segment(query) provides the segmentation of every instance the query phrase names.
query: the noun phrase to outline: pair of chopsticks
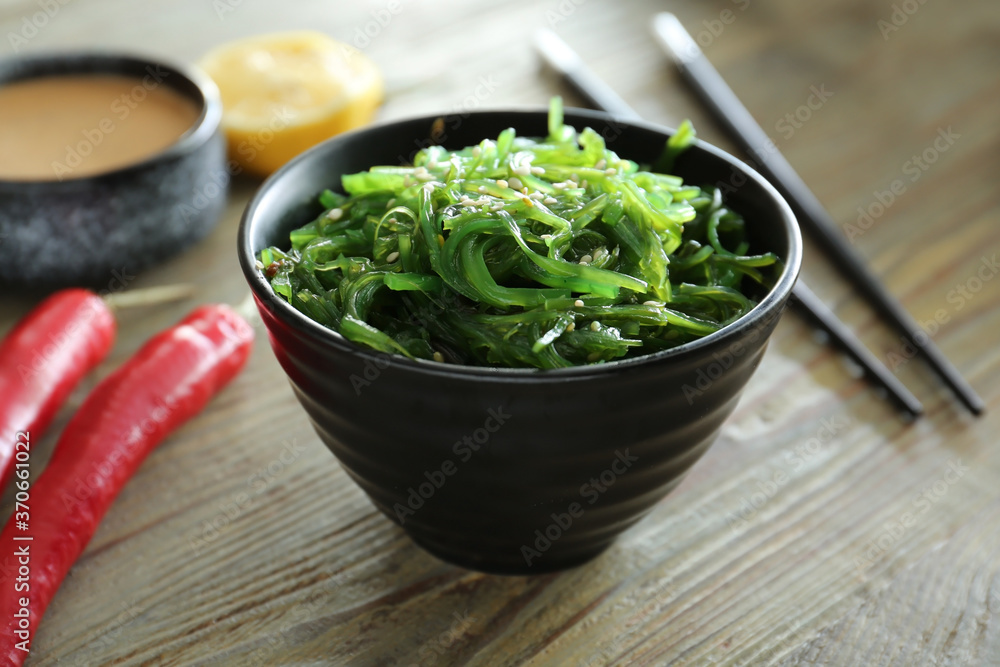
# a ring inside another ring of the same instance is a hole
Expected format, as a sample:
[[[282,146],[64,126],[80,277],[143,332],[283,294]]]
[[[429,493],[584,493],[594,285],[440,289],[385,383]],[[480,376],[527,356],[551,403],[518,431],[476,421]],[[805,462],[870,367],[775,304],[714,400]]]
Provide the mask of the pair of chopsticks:
[[[688,83],[714,116],[746,153],[756,159],[755,168],[767,178],[789,203],[803,227],[812,233],[840,270],[852,280],[880,313],[887,318],[900,330],[974,415],[982,414],[984,403],[897,300],[893,297],[850,246],[819,202],[783,156],[770,146],[767,136],[704,55],[674,15],[662,12],[654,18],[655,34]],[[864,345],[842,321],[799,279],[793,291],[792,303],[822,329],[879,384],[904,411],[915,417],[924,411],[921,403]],[[623,119],[639,119],[638,114],[587,67],[576,53],[551,30],[542,30],[537,34],[536,45],[543,58],[593,107]]]

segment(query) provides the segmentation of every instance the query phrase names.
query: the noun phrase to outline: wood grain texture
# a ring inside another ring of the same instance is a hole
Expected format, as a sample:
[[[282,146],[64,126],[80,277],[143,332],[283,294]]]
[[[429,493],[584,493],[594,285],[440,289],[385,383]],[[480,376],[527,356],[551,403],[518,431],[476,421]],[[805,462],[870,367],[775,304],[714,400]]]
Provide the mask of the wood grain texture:
[[[915,665],[1000,665],[1000,442],[1000,282],[988,267],[1000,248],[1000,78],[1000,12],[991,0],[915,3],[859,0],[825,3],[678,0],[669,5],[702,43],[706,53],[887,284],[919,321],[940,320],[933,338],[989,403],[983,419],[968,417],[920,361],[906,359],[899,342],[808,242],[804,274],[810,284],[927,405],[927,417],[908,425],[793,313],[784,317],[756,376],[718,441],[677,490],[599,559],[573,571],[539,577],[494,577],[454,568],[424,553],[376,511],[314,435],[262,335],[247,370],[210,407],[156,450],[123,492],[51,605],[34,643],[31,665],[610,665]],[[544,103],[554,91],[575,99],[539,65],[530,43],[534,26],[552,26],[646,118],[670,125],[690,116],[703,138],[732,149],[663,59],[648,31],[649,16],[666,8],[660,1],[408,2],[364,47],[388,77],[384,119],[454,110]],[[28,41],[22,52],[81,47],[120,48],[188,62],[221,41],[264,31],[312,27],[352,42],[386,2],[222,0],[94,0],[63,5]],[[195,279],[202,288],[196,301],[238,302],[246,291],[234,254],[239,212],[258,183],[237,179],[220,227],[191,251],[135,278],[130,288]],[[194,303],[122,313],[120,339],[110,358],[78,389],[52,430],[57,432],[91,387],[156,331],[179,319]],[[0,5],[0,52],[11,57],[10,41],[40,9],[34,1],[17,0]],[[0,332],[31,308],[38,295],[2,295]],[[906,189],[862,230],[857,219],[898,179]],[[819,108],[802,111],[814,89],[833,93]],[[34,462],[41,467],[55,439],[40,440]],[[950,128],[955,139],[945,150],[934,149],[935,139]],[[894,5],[918,8],[893,25]],[[931,149],[923,170],[912,161]]]

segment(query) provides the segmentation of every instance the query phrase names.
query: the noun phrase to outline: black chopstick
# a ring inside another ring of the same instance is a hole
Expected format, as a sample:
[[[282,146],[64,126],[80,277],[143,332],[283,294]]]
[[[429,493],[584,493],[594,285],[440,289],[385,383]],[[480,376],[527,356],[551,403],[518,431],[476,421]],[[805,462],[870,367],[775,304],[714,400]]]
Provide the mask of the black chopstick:
[[[840,348],[880,383],[888,392],[891,397],[901,408],[915,417],[923,413],[923,405],[889,369],[880,362],[875,356],[850,330],[811,290],[803,281],[798,280],[793,291],[793,303],[798,302],[802,311],[806,314],[838,344]]]
[[[984,402],[903,307],[871,271],[850,245],[819,201],[776,148],[763,130],[714,68],[674,15],[662,12],[654,18],[654,31],[665,50],[673,59],[686,81],[745,152],[754,159],[751,165],[763,174],[788,201],[801,225],[809,231],[842,273],[852,280],[878,312],[900,330],[973,414],[978,416],[984,411]]]
[[[922,406],[918,399],[861,343],[846,325],[842,323],[800,279],[794,288],[791,303],[803,311],[864,369],[868,376],[880,384],[900,407],[914,417],[922,414]],[[570,86],[594,107],[622,119],[639,118],[638,114],[616,93],[587,68],[578,55],[553,32],[543,29],[537,33],[536,45],[544,60],[568,82]]]
[[[639,114],[602,80],[587,67],[572,48],[552,31],[547,29],[541,29],[536,32],[536,46],[546,62],[552,66],[591,107],[604,111],[617,118],[640,120]]]

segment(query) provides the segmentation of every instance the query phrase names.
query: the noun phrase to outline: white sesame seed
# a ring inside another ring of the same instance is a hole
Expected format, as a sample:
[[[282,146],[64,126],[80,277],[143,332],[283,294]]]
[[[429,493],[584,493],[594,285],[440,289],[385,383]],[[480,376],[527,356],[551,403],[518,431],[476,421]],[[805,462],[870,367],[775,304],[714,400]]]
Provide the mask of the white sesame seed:
[[[548,205],[554,204],[558,203],[558,199],[550,196],[544,199],[543,202],[544,203]]]
[[[537,200],[541,200],[544,198],[544,194],[536,191],[529,194],[528,196],[533,199]]]
[[[570,322],[566,328],[565,331],[567,332],[571,332],[575,330],[575,322]]]
[[[328,211],[327,218],[335,221],[340,219],[343,214],[343,210],[339,208],[335,208]]]
[[[477,145],[473,147],[472,151],[472,155],[475,157],[479,157],[481,153],[481,147]]]
[[[395,198],[391,198],[386,204],[387,208],[391,208],[395,205],[396,201],[396,199]]]
[[[606,159],[602,158],[595,164],[595,168],[598,169],[603,169],[605,168],[607,164]]]
[[[400,254],[398,251],[393,251],[393,252],[389,254],[386,258],[386,262],[389,263],[393,263],[399,258]]]
[[[498,181],[497,179],[497,185],[501,188],[505,188],[509,187],[508,181],[507,181],[503,179],[499,179]]]
[[[259,260],[255,260],[255,265],[258,270],[263,270],[265,267],[263,263]]]
[[[431,169],[435,169],[439,166],[436,160],[432,160],[428,162],[427,167],[427,168]]]
[[[545,169],[541,167],[531,167],[530,172],[535,175],[544,175],[545,173]]]
[[[528,195],[529,191],[527,187],[526,186],[521,188],[521,193],[524,195]]]
[[[579,261],[580,264],[589,264],[593,261],[593,257],[591,255],[587,254],[583,256],[582,256]]]
[[[552,234],[543,234],[540,237],[543,241],[547,241],[552,239],[553,238],[554,238]]]
[[[614,175],[617,173],[617,169],[608,167],[610,168],[605,169],[605,174],[608,175]]]
[[[652,300],[648,300],[648,301],[643,302],[643,305],[648,306],[659,306],[663,305],[660,302]]]
[[[491,207],[491,211],[496,212],[502,210],[505,206],[501,203],[497,203],[499,204],[496,204]]]
[[[559,182],[557,183],[553,183],[553,188],[560,190],[565,189],[568,185],[564,182]]]
[[[471,198],[468,194],[464,193],[460,196],[460,201],[464,203],[471,200]]]
[[[530,174],[531,170],[530,166],[526,165],[520,165],[512,169],[515,174],[519,176],[526,176]]]
[[[487,190],[486,186],[479,186],[477,190],[480,194],[486,194]]]
[[[596,261],[603,258],[609,252],[603,247],[596,249],[593,253],[594,260]]]
[[[600,330],[600,325],[597,321],[593,321],[590,326],[590,329],[595,332],[601,331]]]
[[[509,181],[510,187],[515,190],[520,190],[524,187],[522,182],[516,177],[512,177]]]
[[[433,360],[440,363],[444,362],[444,358],[440,351],[435,351],[433,354]]]
[[[575,300],[574,305],[576,307],[584,307],[585,303],[580,299],[576,299],[578,300]]]

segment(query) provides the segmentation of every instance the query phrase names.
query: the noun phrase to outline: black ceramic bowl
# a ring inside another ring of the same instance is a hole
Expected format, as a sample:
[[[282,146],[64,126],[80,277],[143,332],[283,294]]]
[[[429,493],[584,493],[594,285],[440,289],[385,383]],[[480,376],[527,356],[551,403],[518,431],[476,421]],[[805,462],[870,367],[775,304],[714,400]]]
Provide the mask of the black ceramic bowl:
[[[434,116],[390,123],[334,138],[296,158],[265,182],[246,209],[239,236],[239,258],[279,361],[321,438],[383,513],[398,524],[422,547],[445,560],[477,570],[500,573],[535,573],[569,567],[593,558],[672,490],[714,439],[758,364],[795,281],[800,266],[801,240],[792,212],[774,189],[746,165],[700,141],[682,155],[673,171],[695,184],[723,184],[729,205],[746,216],[754,252],[775,251],[785,263],[775,286],[742,320],[695,342],[643,357],[592,366],[547,371],[464,367],[384,355],[356,345],[302,315],[274,293],[255,265],[255,256],[267,245],[289,246],[288,231],[314,218],[322,210],[315,198],[324,187],[338,187],[340,175],[407,160],[417,148],[428,145]],[[470,145],[512,126],[523,136],[546,135],[545,111],[477,112],[443,119],[446,136],[435,137],[449,149]],[[648,163],[657,157],[671,131],[651,124],[615,122],[596,112],[567,112],[565,120],[580,129],[588,125],[606,136],[608,147],[624,157]]]
[[[12,59],[0,62],[0,86],[27,79],[70,74],[113,74],[134,77],[170,87],[192,100],[201,111],[193,126],[173,145],[141,162],[91,176],[37,181],[0,180],[0,284],[28,285],[45,289],[71,285],[102,287],[173,255],[209,233],[224,207],[229,176],[225,161],[225,140],[220,130],[221,103],[216,85],[203,73],[156,61],[114,54],[76,53]],[[109,106],[109,118],[115,118]]]

